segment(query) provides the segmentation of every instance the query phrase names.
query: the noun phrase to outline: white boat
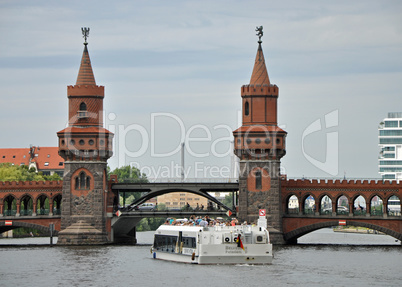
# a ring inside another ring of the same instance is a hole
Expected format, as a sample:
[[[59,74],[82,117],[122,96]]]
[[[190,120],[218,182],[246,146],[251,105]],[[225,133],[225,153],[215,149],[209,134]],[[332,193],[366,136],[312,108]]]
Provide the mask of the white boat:
[[[272,246],[269,237],[269,232],[263,227],[242,225],[230,226],[215,226],[209,227],[161,225],[156,231],[154,237],[154,243],[151,249],[154,258],[164,260],[179,262],[199,264],[271,264],[273,259]]]

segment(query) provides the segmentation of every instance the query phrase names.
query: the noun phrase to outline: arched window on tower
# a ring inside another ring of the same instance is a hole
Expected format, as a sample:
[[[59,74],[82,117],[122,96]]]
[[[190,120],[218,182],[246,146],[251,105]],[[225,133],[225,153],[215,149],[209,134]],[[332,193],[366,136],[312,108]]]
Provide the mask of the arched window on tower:
[[[255,173],[255,188],[257,189],[261,189],[262,187],[262,175],[260,170],[257,170]]]
[[[90,177],[86,175],[86,173],[82,171],[75,179],[75,189],[78,190],[85,190],[90,189],[90,182],[91,178]]]
[[[78,190],[80,185],[79,184],[80,182],[78,177],[76,177],[75,180],[75,189]]]
[[[249,114],[249,105],[248,101],[246,101],[245,106],[245,115],[248,116]]]
[[[89,189],[90,187],[90,178],[88,175],[86,178],[86,189]]]
[[[85,102],[82,102],[79,107],[78,116],[78,118],[86,118],[88,117],[87,106]]]

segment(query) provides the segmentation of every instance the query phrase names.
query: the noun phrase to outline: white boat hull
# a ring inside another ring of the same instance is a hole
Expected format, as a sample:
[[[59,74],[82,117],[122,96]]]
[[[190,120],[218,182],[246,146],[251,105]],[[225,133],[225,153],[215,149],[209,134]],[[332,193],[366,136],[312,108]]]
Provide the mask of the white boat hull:
[[[154,245],[152,249],[153,258],[163,260],[195,264],[271,264],[273,259],[272,246],[269,242],[269,237],[268,233],[265,229],[261,229],[248,227],[232,227],[200,228],[168,227],[164,226],[157,230]],[[237,243],[235,239],[240,233],[243,237],[241,244]],[[192,237],[192,243],[187,239]],[[177,238],[174,234],[180,234]]]
[[[153,258],[156,259],[179,262],[197,264],[272,264],[273,256],[271,244],[261,245],[244,245],[244,250],[235,244],[231,245],[212,245],[200,246],[199,254],[188,254],[153,251]]]

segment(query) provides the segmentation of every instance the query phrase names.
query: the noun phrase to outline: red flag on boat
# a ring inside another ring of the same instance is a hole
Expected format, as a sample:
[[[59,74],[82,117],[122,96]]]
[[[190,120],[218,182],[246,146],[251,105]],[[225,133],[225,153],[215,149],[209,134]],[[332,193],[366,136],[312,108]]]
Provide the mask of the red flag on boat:
[[[241,236],[242,235],[238,234],[237,241],[237,246],[243,249],[244,251],[244,247],[243,244],[241,240]]]

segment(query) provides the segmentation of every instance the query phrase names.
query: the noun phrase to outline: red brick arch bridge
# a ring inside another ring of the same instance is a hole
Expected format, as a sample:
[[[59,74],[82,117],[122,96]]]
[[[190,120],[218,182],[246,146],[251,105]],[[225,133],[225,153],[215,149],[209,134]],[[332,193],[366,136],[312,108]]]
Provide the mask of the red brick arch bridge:
[[[291,180],[282,179],[281,184],[282,206],[283,215],[282,218],[283,234],[285,241],[289,243],[296,242],[298,238],[306,234],[319,229],[332,226],[344,225],[365,227],[382,232],[402,241],[402,228],[401,205],[400,199],[402,195],[402,185],[396,182],[377,180]]]
[[[327,227],[341,225],[361,226],[382,232],[402,241],[402,225],[401,206],[399,201],[395,208],[395,198],[399,200],[402,195],[402,185],[396,182],[368,180],[290,180],[282,179],[281,184],[281,199],[282,203],[281,210],[282,214],[281,221],[284,241],[288,243],[295,243],[299,237],[316,230]],[[0,232],[20,227],[30,227],[45,231],[49,230],[49,224],[54,224],[56,232],[60,230],[60,208],[62,197],[62,181],[49,181],[45,182],[0,182]],[[267,208],[268,224],[270,224],[270,207]],[[109,186],[111,192],[115,192],[112,181]],[[146,215],[149,216],[158,216],[158,214]],[[139,221],[134,215],[133,220]],[[109,202],[109,206],[113,203]]]
[[[60,229],[61,218],[60,211],[62,196],[62,181],[42,181],[38,182],[26,181],[20,181],[18,182],[0,182],[0,233],[21,227],[33,228],[45,233],[49,231],[49,225],[54,223],[55,229],[55,236]]]

